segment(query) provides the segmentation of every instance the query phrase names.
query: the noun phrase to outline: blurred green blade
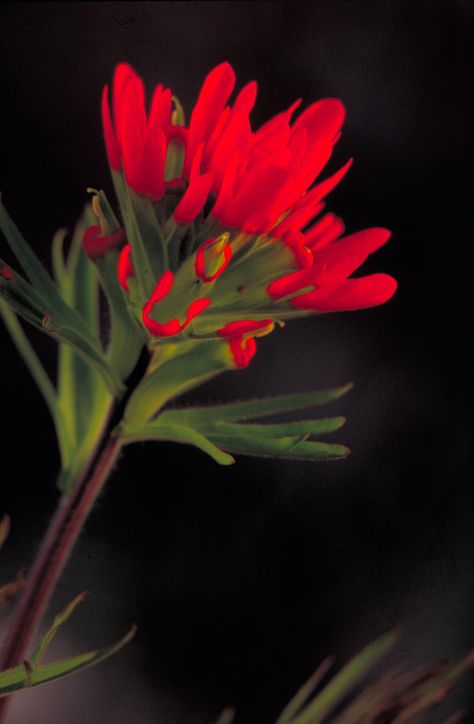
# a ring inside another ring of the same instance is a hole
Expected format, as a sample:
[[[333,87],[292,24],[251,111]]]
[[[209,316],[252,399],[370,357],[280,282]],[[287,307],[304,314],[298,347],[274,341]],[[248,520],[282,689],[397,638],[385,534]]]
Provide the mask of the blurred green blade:
[[[33,668],[26,666],[20,666],[0,672],[0,697],[6,696],[19,691],[53,681],[97,664],[116,653],[132,639],[136,631],[136,627],[134,625],[119,641],[110,646],[101,649],[65,659],[37,668]]]
[[[126,443],[138,442],[148,440],[155,440],[170,441],[193,445],[207,454],[218,463],[222,465],[229,465],[235,462],[233,457],[216,446],[212,441],[196,430],[188,427],[176,425],[165,425],[155,422],[141,425],[135,425],[122,423],[116,434]]]
[[[121,382],[115,373],[110,367],[101,351],[94,346],[74,329],[66,326],[56,325],[53,319],[47,319],[44,323],[44,330],[53,337],[59,341],[70,345],[85,361],[91,365],[101,374],[111,393],[115,396],[120,396],[124,389]]]
[[[393,646],[397,638],[397,631],[392,631],[372,643],[348,663],[331,681],[308,705],[301,713],[292,720],[292,724],[319,724],[350,692],[353,688]]]
[[[348,384],[341,387],[324,390],[284,395],[247,401],[200,408],[188,408],[184,410],[173,411],[176,415],[180,414],[184,418],[197,419],[204,423],[210,423],[218,421],[234,421],[254,419],[281,413],[322,405],[337,399],[345,394],[352,388],[352,384]]]
[[[333,661],[331,658],[326,658],[307,681],[297,692],[284,709],[274,724],[290,724],[293,718],[308,700],[316,688],[332,665]]]
[[[0,296],[5,302],[11,306],[14,311],[38,329],[43,330],[43,321],[48,309],[45,299],[25,280],[18,273],[14,271],[0,259]]]
[[[0,196],[0,227],[10,247],[35,289],[49,299],[59,297],[58,292],[51,278],[44,267],[35,254],[30,245],[26,242],[18,228],[6,210]]]

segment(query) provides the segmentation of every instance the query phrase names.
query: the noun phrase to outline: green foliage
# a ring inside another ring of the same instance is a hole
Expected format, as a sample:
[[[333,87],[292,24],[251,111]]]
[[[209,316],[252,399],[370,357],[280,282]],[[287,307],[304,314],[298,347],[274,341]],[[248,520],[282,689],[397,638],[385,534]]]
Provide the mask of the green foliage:
[[[77,607],[84,599],[86,594],[82,593],[78,596],[57,616],[30,659],[26,661],[22,665],[0,672],[0,697],[6,696],[19,691],[50,682],[97,664],[119,651],[134,635],[136,630],[134,626],[117,642],[107,647],[57,661],[52,663],[42,664],[43,659],[54,637],[60,628],[66,623]]]
[[[76,312],[65,300],[49,275],[8,214],[4,206],[0,202],[0,228],[26,274],[30,280],[29,284],[16,272],[10,272],[13,277],[8,279],[0,274],[0,295],[12,306],[14,310],[32,324],[55,338],[60,342],[70,346],[101,374],[111,392],[116,395],[122,391],[121,381],[110,367],[105,357],[98,338],[81,315]]]
[[[421,724],[436,706],[443,702],[451,689],[463,673],[474,664],[474,652],[469,653],[465,658],[452,664],[442,662],[406,673],[400,673],[400,667],[390,669],[374,676],[372,672],[379,667],[382,659],[392,650],[397,639],[397,632],[390,632],[368,646],[343,667],[340,672],[316,693],[316,689],[331,667],[331,660],[326,660],[287,705],[275,724],[353,724]]]
[[[332,389],[207,407],[194,407],[172,410],[165,410],[154,419],[145,420],[151,413],[162,389],[162,376],[167,367],[166,363],[148,377],[150,387],[141,389],[139,401],[131,399],[128,417],[126,411],[124,420],[117,430],[117,435],[127,443],[149,440],[171,440],[184,443],[191,443],[208,454],[218,463],[227,465],[235,461],[229,453],[306,460],[325,460],[341,458],[349,454],[349,449],[342,445],[319,442],[308,439],[313,436],[332,432],[340,428],[345,422],[344,417],[325,418],[283,423],[256,424],[245,421],[324,404],[336,399],[351,389],[351,384]],[[187,368],[168,362],[170,376]],[[156,397],[154,397],[152,384],[156,378]],[[214,348],[216,343],[204,344],[204,350],[208,347]]]

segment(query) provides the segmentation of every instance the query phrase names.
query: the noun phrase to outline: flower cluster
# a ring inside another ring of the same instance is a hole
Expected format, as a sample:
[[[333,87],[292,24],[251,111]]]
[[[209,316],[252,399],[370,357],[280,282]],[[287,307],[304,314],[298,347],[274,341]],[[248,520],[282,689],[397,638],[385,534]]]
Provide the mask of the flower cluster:
[[[127,63],[116,68],[110,101],[108,86],[103,90],[102,115],[107,153],[124,219],[126,241],[118,262],[118,277],[134,311],[146,328],[151,343],[168,337],[227,340],[236,367],[246,366],[256,351],[255,337],[271,332],[275,323],[306,314],[358,309],[383,304],[395,293],[396,281],[385,273],[353,278],[352,275],[369,255],[385,243],[391,234],[383,228],[370,228],[345,237],[343,221],[331,213],[323,213],[325,198],[344,176],[352,161],[323,181],[318,180],[339,138],[346,113],[341,102],[333,98],[315,102],[294,118],[300,104],[299,100],[254,131],[249,118],[257,96],[256,82],[248,83],[230,104],[236,78],[230,65],[224,62],[207,75],[187,126],[181,106],[170,90],[158,84],[147,110],[143,81]],[[111,246],[124,244],[122,231],[106,236],[95,226],[86,235],[86,249],[90,255],[102,254]]]

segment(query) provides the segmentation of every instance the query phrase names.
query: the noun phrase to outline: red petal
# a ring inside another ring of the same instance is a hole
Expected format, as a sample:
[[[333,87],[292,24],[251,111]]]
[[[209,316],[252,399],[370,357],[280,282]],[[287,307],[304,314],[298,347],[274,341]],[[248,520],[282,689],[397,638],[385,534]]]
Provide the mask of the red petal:
[[[305,232],[305,245],[315,251],[321,249],[341,236],[345,228],[342,220],[333,214],[327,214],[308,231]]]
[[[244,154],[250,141],[251,135],[251,131],[249,119],[246,115],[240,113],[232,116],[218,141],[216,147],[207,167],[214,177],[213,186],[213,190],[218,193],[225,175],[228,161],[237,150]]]
[[[270,167],[249,172],[241,189],[234,198],[220,213],[220,219],[225,225],[241,227],[247,232],[252,233],[266,229],[281,212],[281,192],[288,179],[287,171],[279,167]]]
[[[347,163],[333,175],[319,183],[308,192],[308,196],[311,194],[313,200],[321,200],[326,196],[338,185],[349,169],[352,164],[352,158]]]
[[[355,279],[346,279],[342,283],[329,287],[325,287],[296,297],[291,300],[292,306],[298,309],[309,309],[320,312],[345,311],[360,309],[381,305],[390,299],[396,291],[397,281],[387,274],[375,274]]]
[[[233,90],[235,83],[235,74],[229,63],[222,63],[211,71],[205,80],[190,119],[185,166],[185,172],[187,176],[196,149],[200,142],[208,138],[216,125],[224,107]]]
[[[212,210],[212,215],[217,219],[219,219],[221,215],[230,204],[231,204],[234,193],[234,187],[238,168],[241,158],[240,152],[236,152],[233,157],[229,160],[218,196]]]
[[[308,268],[306,269],[302,269],[291,274],[286,275],[270,283],[267,288],[267,292],[271,297],[278,298],[288,296],[297,292],[313,284],[313,268]]]
[[[170,89],[163,90],[163,88],[161,84],[156,87],[154,92],[151,104],[148,123],[148,129],[154,131],[161,129],[166,132],[170,123],[171,118],[172,96]]]
[[[153,133],[148,132],[143,155],[143,161],[139,184],[141,191],[155,201],[159,200],[164,194],[165,189],[164,180],[164,174],[166,161],[167,143],[164,132],[160,129],[156,129]]]
[[[351,274],[366,260],[368,256],[386,243],[391,235],[390,231],[380,228],[371,228],[356,233],[330,244],[315,254],[315,262],[320,268],[324,267],[324,271],[318,282],[326,285],[335,283],[341,279],[345,279]]]
[[[217,330],[217,335],[227,338],[240,337],[264,328],[272,323],[271,318],[266,320],[259,321],[251,320],[243,320],[229,323]]]
[[[221,264],[212,275],[207,275],[206,270],[205,250],[217,240],[213,237],[203,243],[196,252],[195,267],[196,275],[206,283],[214,281],[217,278],[223,273],[229,264],[232,258],[232,250],[230,244],[226,243],[223,250],[220,253],[223,257]]]
[[[331,98],[318,101],[309,106],[297,119],[294,124],[292,130],[292,134],[297,132],[301,128],[306,128],[309,139],[317,138],[325,136],[332,139],[337,135],[344,121],[346,113],[343,105],[340,100]]]
[[[256,81],[252,81],[243,87],[239,93],[233,105],[232,111],[249,115],[255,103],[257,95],[257,85]]]
[[[255,339],[252,337],[245,339],[237,337],[230,340],[229,345],[230,350],[233,356],[234,361],[237,367],[242,368],[246,368],[254,356],[257,348]]]
[[[127,281],[129,277],[133,275],[133,269],[130,257],[131,251],[131,247],[128,243],[122,250],[120,254],[118,265],[118,279],[120,284],[124,290],[128,292],[129,290]]]
[[[205,204],[211,189],[213,179],[212,174],[205,174],[190,181],[188,188],[179,202],[173,214],[174,219],[179,223],[186,224],[191,223],[196,217],[202,209]]]
[[[93,225],[88,228],[84,234],[83,239],[83,246],[86,253],[92,260],[100,256],[105,254],[109,251],[116,249],[122,244],[124,236],[123,230],[119,229],[112,234],[105,236],[101,236],[101,230],[99,225]]]

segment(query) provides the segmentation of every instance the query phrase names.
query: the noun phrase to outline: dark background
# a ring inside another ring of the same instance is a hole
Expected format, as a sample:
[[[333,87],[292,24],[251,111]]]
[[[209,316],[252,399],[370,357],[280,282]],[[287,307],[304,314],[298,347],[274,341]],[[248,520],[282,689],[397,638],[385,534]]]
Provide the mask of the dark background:
[[[320,388],[354,381],[354,391],[323,412],[348,415],[348,424],[333,437],[354,449],[347,461],[313,464],[240,458],[234,468],[221,468],[194,449],[164,444],[129,448],[86,527],[52,602],[48,619],[82,589],[93,593],[55,645],[57,655],[70,654],[114,641],[134,620],[140,628],[134,641],[115,658],[96,669],[17,697],[11,723],[172,724],[211,722],[225,704],[236,704],[239,724],[269,724],[294,691],[328,653],[342,662],[391,626],[403,625],[398,657],[412,666],[441,657],[456,657],[472,646],[471,607],[473,550],[469,391],[471,374],[465,341],[469,323],[467,255],[472,238],[462,231],[462,163],[467,142],[466,94],[470,84],[463,55],[471,37],[473,6],[470,2],[334,1],[315,2],[137,2],[1,4],[0,186],[7,207],[39,254],[48,263],[50,238],[58,226],[71,226],[85,201],[87,185],[111,190],[100,127],[99,96],[119,60],[129,60],[144,78],[149,90],[160,80],[173,88],[189,112],[206,72],[224,59],[233,63],[240,86],[255,77],[261,90],[252,121],[257,125],[302,96],[306,105],[319,97],[339,96],[347,106],[347,123],[329,170],[337,168],[352,154],[356,162],[342,185],[330,196],[329,207],[344,218],[349,231],[380,224],[393,230],[393,240],[366,265],[366,270],[391,272],[400,281],[397,296],[383,308],[298,321],[260,341],[258,355],[246,372],[228,373],[189,397],[204,402]],[[1,331],[1,508],[13,517],[12,535],[2,554],[2,579],[28,564],[55,505],[58,458],[47,410],[6,335]],[[443,712],[473,707],[472,689],[466,676]],[[35,335],[49,369],[54,371],[54,348]]]

